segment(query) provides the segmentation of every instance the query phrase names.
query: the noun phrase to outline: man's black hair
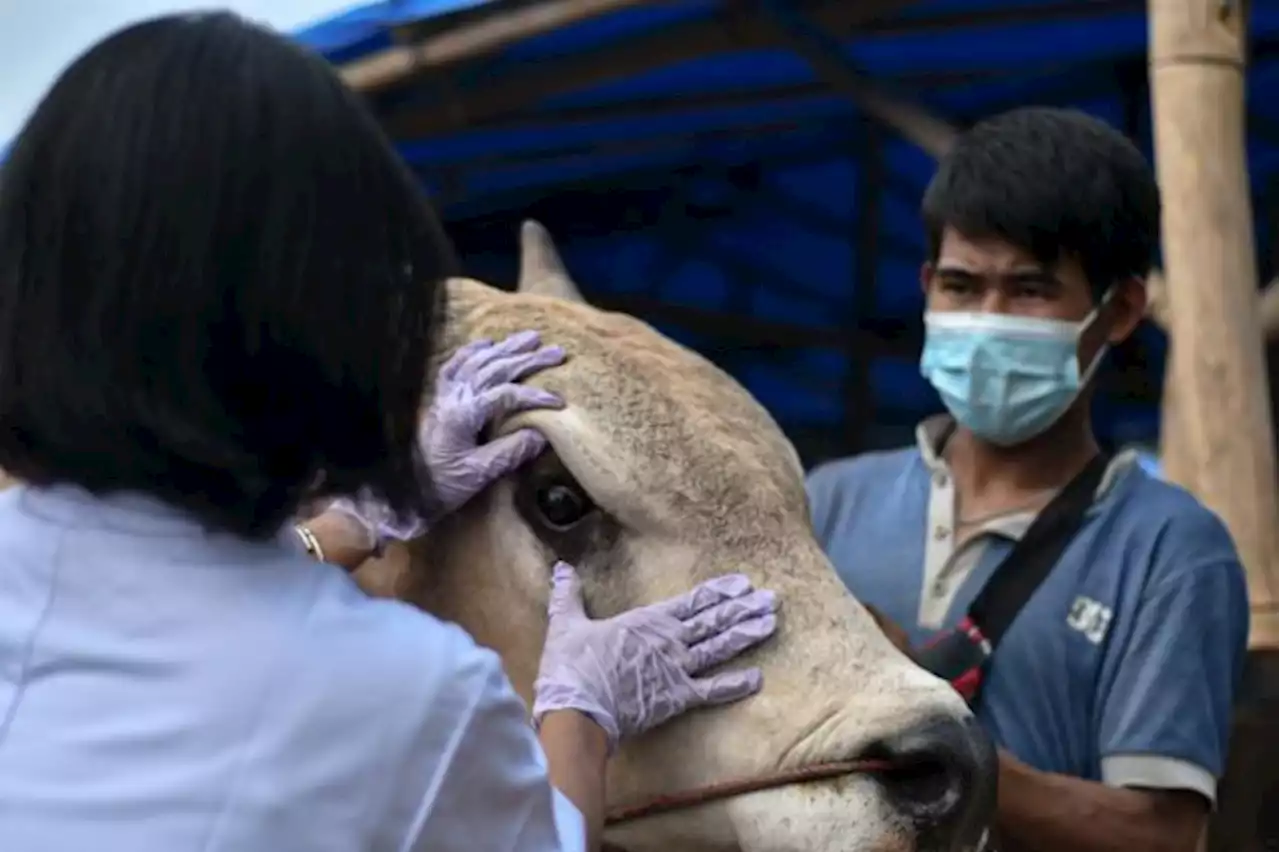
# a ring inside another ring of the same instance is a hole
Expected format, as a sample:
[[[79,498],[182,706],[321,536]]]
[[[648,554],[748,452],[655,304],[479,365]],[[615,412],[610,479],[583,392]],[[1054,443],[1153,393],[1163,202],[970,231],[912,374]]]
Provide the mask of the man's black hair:
[[[453,256],[434,213],[372,116],[322,59],[283,37],[226,13],[166,16],[126,28],[92,47],[61,75],[25,125],[0,173],[0,468],[34,485],[75,484],[96,493],[142,491],[192,513],[211,528],[262,538],[279,529],[304,499],[368,488],[400,515],[430,511],[429,482],[415,441],[427,366]]]
[[[1052,108],[1020,108],[980,122],[961,135],[943,158],[924,196],[922,210],[929,241],[930,259],[936,261],[944,229],[949,227],[968,237],[997,237],[1028,251],[1046,266],[1065,255],[1075,255],[1088,277],[1095,299],[1123,278],[1147,276],[1155,257],[1159,241],[1160,203],[1156,181],[1144,157],[1125,136],[1102,121],[1075,110]]]

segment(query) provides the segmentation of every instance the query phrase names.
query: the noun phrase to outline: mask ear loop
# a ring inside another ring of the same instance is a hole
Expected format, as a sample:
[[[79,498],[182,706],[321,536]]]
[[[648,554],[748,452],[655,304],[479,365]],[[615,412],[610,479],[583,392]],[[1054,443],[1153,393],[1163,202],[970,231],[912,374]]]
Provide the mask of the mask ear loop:
[[[1098,318],[1101,312],[1109,303],[1113,297],[1115,292],[1114,285],[1104,292],[1098,303],[1085,318],[1080,321],[1079,328],[1081,334]]]
[[[1109,352],[1111,347],[1108,341],[1104,340],[1089,365],[1080,375],[1078,386],[1081,391],[1088,386],[1099,369],[1105,355]],[[1114,286],[1104,292],[1097,306],[1081,321],[1077,335],[1077,345],[1084,334],[1100,316],[1103,309],[1110,301],[1114,294]]]

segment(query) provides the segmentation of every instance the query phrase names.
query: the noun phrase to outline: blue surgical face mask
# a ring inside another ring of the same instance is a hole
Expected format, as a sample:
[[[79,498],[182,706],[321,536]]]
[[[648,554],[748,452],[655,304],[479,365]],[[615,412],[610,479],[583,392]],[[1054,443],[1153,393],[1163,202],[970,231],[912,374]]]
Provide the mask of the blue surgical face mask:
[[[1105,343],[1082,374],[1079,363],[1078,346],[1081,335],[1097,318],[1101,305],[1079,322],[1000,314],[963,312],[925,312],[926,338],[921,360],[921,373],[935,387],[955,420],[984,440],[1000,446],[1014,446],[1043,433],[1066,412],[1095,373],[1107,350]]]

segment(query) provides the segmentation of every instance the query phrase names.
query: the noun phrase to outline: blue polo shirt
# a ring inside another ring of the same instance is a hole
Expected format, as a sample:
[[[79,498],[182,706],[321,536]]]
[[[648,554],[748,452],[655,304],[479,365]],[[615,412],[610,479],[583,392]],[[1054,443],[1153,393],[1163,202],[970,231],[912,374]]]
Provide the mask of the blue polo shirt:
[[[1128,452],[1113,458],[1083,525],[1052,572],[1011,626],[992,660],[977,715],[1000,746],[1035,768],[1119,786],[1191,790],[1212,801],[1225,763],[1234,697],[1246,650],[1249,612],[1243,568],[1227,531],[1219,519],[1183,489],[1150,477]],[[949,421],[944,415],[921,424],[916,447],[834,461],[812,470],[807,485],[815,533],[850,592],[902,626],[916,645],[958,622],[988,578],[1034,519],[1034,512],[1015,513],[989,519],[957,541],[953,480],[937,446]]]

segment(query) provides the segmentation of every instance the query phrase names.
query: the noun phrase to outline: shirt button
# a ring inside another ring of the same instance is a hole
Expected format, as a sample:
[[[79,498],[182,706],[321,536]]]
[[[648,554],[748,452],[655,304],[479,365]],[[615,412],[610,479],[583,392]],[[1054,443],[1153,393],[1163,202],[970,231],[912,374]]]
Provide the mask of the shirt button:
[[[947,582],[943,579],[937,579],[932,586],[932,591],[935,596],[940,596],[945,594],[947,590]]]
[[[950,534],[950,530],[947,526],[939,525],[934,528],[934,538],[940,541],[945,540]]]
[[[948,482],[947,475],[940,473],[934,475],[934,484],[938,487],[945,487]]]

